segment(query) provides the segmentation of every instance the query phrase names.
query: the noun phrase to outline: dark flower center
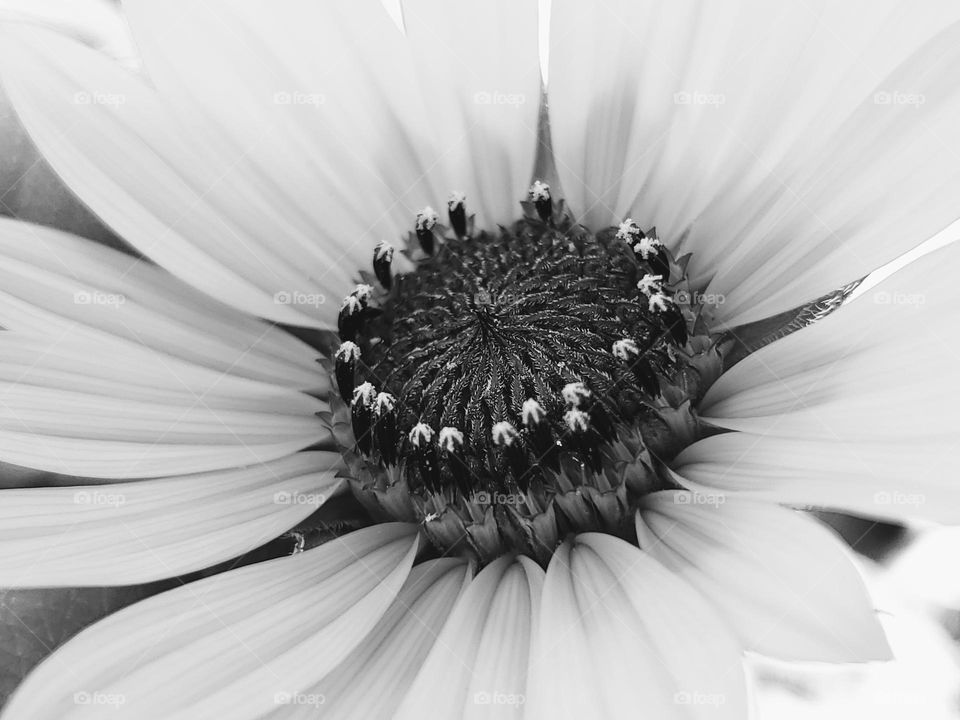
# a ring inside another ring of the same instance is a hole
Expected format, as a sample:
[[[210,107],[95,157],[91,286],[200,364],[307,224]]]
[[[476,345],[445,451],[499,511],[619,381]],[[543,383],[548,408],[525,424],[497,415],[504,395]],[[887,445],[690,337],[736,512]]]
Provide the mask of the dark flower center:
[[[545,562],[565,533],[596,529],[629,536],[637,498],[665,484],[657,464],[687,444],[697,432],[693,406],[719,362],[685,282],[683,269],[654,235],[630,221],[594,234],[573,222],[551,199],[547,185],[534,183],[523,219],[494,231],[474,231],[462,196],[454,194],[448,204],[450,227],[445,229],[429,207],[420,213],[404,253],[415,269],[393,275],[394,248],[381,243],[374,252],[374,274],[344,300],[339,317],[340,346],[333,369],[344,404],[334,416],[353,431],[346,448],[354,494],[378,517],[419,521],[440,551],[470,551],[484,562],[506,552],[524,552]]]

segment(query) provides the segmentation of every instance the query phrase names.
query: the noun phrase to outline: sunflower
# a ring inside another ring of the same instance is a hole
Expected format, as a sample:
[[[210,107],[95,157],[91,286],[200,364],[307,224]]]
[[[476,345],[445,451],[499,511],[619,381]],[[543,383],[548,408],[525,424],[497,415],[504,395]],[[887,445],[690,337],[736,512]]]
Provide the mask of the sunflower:
[[[40,29],[3,28],[2,79],[34,141],[65,182],[132,250],[124,254],[51,229],[12,220],[0,222],[1,461],[53,473],[46,486],[1,491],[0,586],[125,585],[181,575],[236,557],[313,518],[329,499],[351,496],[367,520],[316,546],[303,535],[294,554],[214,575],[132,605],[83,631],[42,663],[15,692],[3,717],[312,717],[743,718],[749,714],[744,651],[790,660],[876,661],[891,654],[857,570],[840,540],[795,507],[822,506],[879,518],[956,519],[960,491],[951,476],[960,424],[948,403],[957,392],[955,246],[927,256],[850,302],[856,282],[957,219],[960,9],[944,3],[670,2],[555,3],[549,17],[549,66],[540,64],[534,3],[408,2],[400,19],[375,2],[133,1],[125,7],[146,71],[140,75],[77,43]]]

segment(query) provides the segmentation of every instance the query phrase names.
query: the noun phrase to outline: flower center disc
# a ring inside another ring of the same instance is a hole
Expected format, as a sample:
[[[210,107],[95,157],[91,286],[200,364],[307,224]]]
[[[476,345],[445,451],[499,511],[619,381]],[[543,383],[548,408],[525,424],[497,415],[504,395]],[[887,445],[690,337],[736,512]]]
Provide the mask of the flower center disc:
[[[415,269],[392,275],[393,248],[381,244],[374,253],[374,273],[380,287],[363,283],[343,301],[339,319],[340,345],[334,370],[344,403],[334,415],[353,432],[344,444],[354,493],[376,517],[418,521],[440,552],[467,551],[484,563],[506,552],[522,552],[544,563],[566,533],[599,530],[630,537],[637,498],[665,485],[656,467],[657,458],[672,455],[696,433],[691,404],[704,384],[703,360],[711,344],[705,333],[697,334],[696,309],[690,304],[683,271],[653,234],[644,234],[633,221],[592,234],[553,206],[547,186],[535,183],[524,217],[508,228],[473,233],[462,196],[455,194],[448,203],[450,228],[443,228],[430,208],[420,213],[404,254]]]

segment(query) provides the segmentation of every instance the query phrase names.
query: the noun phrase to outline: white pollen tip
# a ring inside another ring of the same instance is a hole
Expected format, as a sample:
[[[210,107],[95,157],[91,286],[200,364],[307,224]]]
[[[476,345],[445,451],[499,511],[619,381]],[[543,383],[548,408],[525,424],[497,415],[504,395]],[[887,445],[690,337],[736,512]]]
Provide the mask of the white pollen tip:
[[[571,409],[566,412],[564,416],[564,420],[570,431],[577,432],[586,432],[589,428],[590,424],[589,415],[581,410],[575,409]]]
[[[648,307],[651,312],[664,312],[668,310],[671,302],[670,298],[661,292],[657,292],[650,296],[648,303]]]
[[[532,201],[551,200],[550,187],[548,184],[536,179],[529,189],[529,196]]]
[[[356,313],[363,309],[363,303],[357,295],[351,294],[346,297],[341,304],[341,311],[349,309],[350,314]]]
[[[375,403],[375,412],[378,416],[394,410],[395,406],[395,399],[390,393],[381,392],[376,396]]]
[[[645,274],[637,283],[637,287],[641,292],[649,297],[651,295],[662,291],[662,286],[663,276],[659,275]]]
[[[358,284],[355,288],[352,294],[358,298],[362,302],[366,302],[371,296],[374,290],[373,286],[366,284]]]
[[[518,433],[515,427],[508,421],[500,421],[493,425],[492,430],[492,438],[494,443],[499,446],[511,446],[518,436]]]
[[[640,254],[645,260],[656,253],[663,244],[657,239],[653,237],[643,237],[633,247],[634,252]]]
[[[335,359],[345,361],[356,361],[360,359],[361,355],[361,351],[358,345],[351,341],[344,341],[335,353]]]
[[[422,422],[415,425],[411,430],[409,434],[409,439],[412,445],[417,448],[425,447],[432,440],[434,432],[430,426]]]
[[[447,201],[448,209],[453,210],[459,206],[463,206],[465,204],[466,194],[460,191],[454,191],[450,193]]]
[[[392,261],[395,249],[391,244],[385,241],[380,241],[375,248],[375,260],[381,260],[386,258],[388,262]]]
[[[417,213],[416,220],[416,230],[430,230],[436,225],[439,220],[439,215],[431,206],[427,206]]]
[[[448,426],[442,428],[439,433],[439,438],[438,443],[443,450],[451,454],[463,447],[464,441],[463,434],[458,428]]]
[[[373,385],[369,382],[364,382],[357,386],[353,392],[352,405],[359,403],[365,407],[370,407],[373,403],[376,396],[377,392]]]
[[[592,393],[582,382],[567,383],[562,390],[562,395],[566,403],[574,407],[579,407],[582,401],[591,397]]]
[[[630,339],[622,339],[614,342],[612,348],[612,354],[620,360],[627,361],[640,355],[639,349],[636,343]]]
[[[617,233],[616,234],[617,239],[630,242],[643,234],[638,224],[632,219],[632,218],[628,218],[619,224]]]
[[[524,401],[522,408],[522,420],[525,426],[537,425],[542,421],[546,414],[542,406],[536,399],[531,398]]]

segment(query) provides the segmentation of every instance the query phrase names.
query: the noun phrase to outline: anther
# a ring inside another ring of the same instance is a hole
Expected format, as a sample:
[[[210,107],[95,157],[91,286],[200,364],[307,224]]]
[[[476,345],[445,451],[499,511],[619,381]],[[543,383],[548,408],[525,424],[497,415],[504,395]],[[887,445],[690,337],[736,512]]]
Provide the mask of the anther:
[[[566,384],[561,392],[566,403],[570,406],[575,408],[580,407],[584,400],[588,400],[592,395],[591,391],[581,382],[574,382]]]
[[[531,398],[524,401],[521,411],[522,421],[527,429],[531,430],[543,423],[547,413],[536,399]]]
[[[424,252],[429,255],[432,255],[434,251],[434,235],[433,230],[439,220],[439,215],[432,207],[427,206],[417,213],[415,226],[416,236]]]
[[[535,180],[528,191],[529,198],[533,202],[538,215],[543,222],[548,223],[552,217],[553,209],[551,194],[549,185],[539,180]]]
[[[635,341],[627,338],[618,340],[613,343],[612,350],[612,354],[619,359],[628,362],[634,358],[639,357],[641,353]]]
[[[637,287],[645,296],[649,297],[654,294],[662,292],[662,286],[663,276],[661,275],[645,274],[637,283]]]
[[[564,417],[564,421],[567,427],[571,432],[578,433],[586,433],[590,427],[590,419],[588,414],[582,410],[574,409],[570,409],[565,412]]]
[[[364,318],[373,289],[370,285],[360,284],[342,302],[338,317],[338,333],[342,341],[354,340],[357,334],[363,326]]]
[[[460,493],[465,497],[469,495],[472,489],[471,474],[463,453],[464,445],[464,435],[458,428],[448,426],[441,428],[438,438],[438,444],[441,450],[442,457]]]
[[[427,488],[434,492],[440,492],[440,476],[436,450],[432,441],[434,434],[433,429],[427,424],[420,422],[415,425],[409,433],[408,438],[416,460],[416,466],[419,472],[420,479]]]
[[[554,468],[558,467],[558,456],[556,443],[553,436],[553,432],[545,410],[536,399],[531,398],[524,401],[521,411],[522,419],[528,435],[528,440],[537,462]]]
[[[379,242],[374,250],[373,267],[376,278],[385,289],[390,290],[392,283],[391,263],[393,259],[395,250],[393,246],[386,242]]]
[[[643,235],[642,231],[639,225],[630,218],[626,218],[623,222],[619,224],[616,239],[632,244],[635,240]]]
[[[526,492],[529,486],[528,472],[530,467],[518,430],[509,421],[501,421],[494,424],[492,428],[492,438],[495,446],[501,448],[515,481],[522,491]]]
[[[352,401],[357,363],[361,356],[360,347],[351,341],[344,341],[335,353],[335,377],[340,395],[344,402]]]
[[[495,445],[503,447],[512,445],[518,438],[519,434],[514,426],[509,421],[502,421],[494,424],[492,428],[492,439]]]
[[[455,191],[450,194],[447,203],[449,220],[452,228],[457,237],[462,238],[466,236],[467,232],[467,220],[465,202],[465,194],[459,191]]]
[[[663,279],[669,280],[670,274],[670,262],[664,245],[655,235],[652,229],[649,234],[640,236],[633,245],[634,252],[642,261],[646,263]]]

